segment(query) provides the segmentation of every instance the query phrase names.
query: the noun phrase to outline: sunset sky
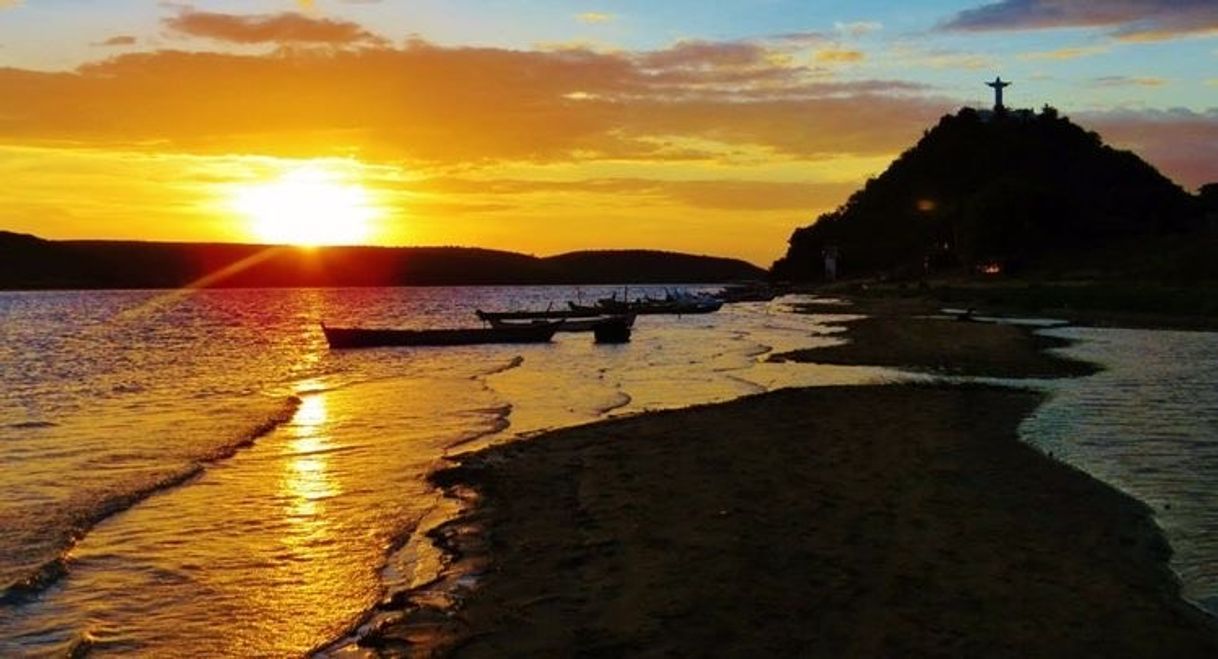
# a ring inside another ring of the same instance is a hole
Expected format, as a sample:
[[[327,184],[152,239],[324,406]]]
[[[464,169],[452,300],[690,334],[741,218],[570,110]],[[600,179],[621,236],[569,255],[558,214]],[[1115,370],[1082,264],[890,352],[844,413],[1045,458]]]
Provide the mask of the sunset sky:
[[[791,230],[842,202],[867,177],[877,174],[941,115],[963,105],[989,106],[992,96],[983,83],[998,74],[1013,81],[1007,105],[1038,108],[1048,102],[1119,147],[1134,149],[1187,189],[1218,179],[1218,3],[1213,0],[739,0],[733,1],[409,0],[158,2],[151,0],[0,0],[0,228],[48,237],[207,241],[366,242],[391,245],[473,245],[544,254],[587,248],[646,247],[741,257],[765,266],[782,253]]]

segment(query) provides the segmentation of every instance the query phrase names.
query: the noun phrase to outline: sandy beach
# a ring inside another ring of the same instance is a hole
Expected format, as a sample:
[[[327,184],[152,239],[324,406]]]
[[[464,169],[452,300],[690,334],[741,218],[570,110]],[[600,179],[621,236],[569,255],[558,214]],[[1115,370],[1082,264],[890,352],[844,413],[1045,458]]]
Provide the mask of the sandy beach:
[[[1218,634],[1212,620],[1184,601],[1166,563],[1170,551],[1144,505],[1018,441],[1016,426],[1042,399],[1035,392],[973,385],[887,385],[786,390],[719,404],[591,424],[485,450],[434,476],[450,493],[476,494],[467,513],[434,533],[457,567],[477,574],[476,586],[457,590],[454,608],[441,614],[427,607],[427,592],[394,603],[402,618],[368,635],[362,643],[387,655],[518,656],[1147,656],[1218,657]],[[812,361],[908,366],[956,374],[1050,377],[1086,373],[1094,367],[1045,355],[1042,343],[1023,328],[919,319],[894,313],[847,325],[851,344],[792,356]]]
[[[1082,376],[1097,372],[1097,365],[1060,358],[1044,351],[1069,344],[1065,340],[1035,334],[1026,328],[1008,324],[962,321],[935,316],[937,309],[926,301],[915,299],[859,299],[848,306],[815,304],[804,305],[804,311],[825,313],[856,312],[867,314],[863,318],[841,322],[848,328],[843,345],[778,354],[770,358],[775,361],[798,361],[845,365],[887,366],[945,375],[1020,378],[1049,378]]]

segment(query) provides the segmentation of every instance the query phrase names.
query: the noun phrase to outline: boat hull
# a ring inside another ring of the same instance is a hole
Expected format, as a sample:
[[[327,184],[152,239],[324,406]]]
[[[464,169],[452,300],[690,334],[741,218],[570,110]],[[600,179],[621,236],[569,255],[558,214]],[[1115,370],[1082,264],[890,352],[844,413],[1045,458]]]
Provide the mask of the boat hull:
[[[601,314],[672,315],[692,315],[714,313],[722,307],[722,301],[714,300],[712,301],[700,301],[696,303],[672,303],[664,301],[623,303],[619,302],[602,302],[595,306],[587,306],[569,303],[570,308],[574,311],[581,313],[597,312]]]
[[[458,346],[465,345],[542,343],[549,342],[562,323],[557,322],[509,328],[489,328],[413,330],[349,328],[333,328],[323,326],[323,331],[331,349],[342,349],[400,346]]]
[[[599,326],[609,323],[615,323],[623,325],[628,329],[634,326],[635,314],[625,314],[623,315],[601,315],[587,318],[579,317],[563,321],[558,330],[560,332],[587,332],[594,331]],[[494,328],[514,328],[535,326],[545,322],[538,320],[511,320],[498,318],[485,314],[480,314],[481,318],[490,324]]]
[[[478,318],[487,322],[521,320],[547,320],[596,318],[605,316],[606,312],[589,308],[581,310],[508,311],[504,312],[488,312],[480,310],[476,311]]]

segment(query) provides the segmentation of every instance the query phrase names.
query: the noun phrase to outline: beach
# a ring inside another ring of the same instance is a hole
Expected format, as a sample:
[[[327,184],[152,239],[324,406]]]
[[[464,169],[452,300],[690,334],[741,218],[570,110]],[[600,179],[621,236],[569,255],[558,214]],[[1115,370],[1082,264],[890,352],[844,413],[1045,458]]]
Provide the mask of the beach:
[[[431,533],[451,560],[447,597],[436,598],[434,586],[385,607],[401,616],[366,635],[362,645],[388,655],[521,656],[589,655],[844,656],[1216,656],[1218,639],[1212,619],[1179,597],[1179,585],[1167,566],[1170,551],[1147,506],[1019,441],[1018,424],[1043,401],[1041,392],[978,385],[904,384],[783,390],[714,405],[634,416],[544,434],[470,454],[432,477],[435,483],[467,502],[466,512]],[[847,324],[847,344],[784,356],[817,362],[909,367],[938,373],[1018,377],[1065,377],[1094,371],[1094,366],[1047,355],[1045,342],[1019,327],[916,318],[910,309],[883,314],[871,308],[872,318]]]

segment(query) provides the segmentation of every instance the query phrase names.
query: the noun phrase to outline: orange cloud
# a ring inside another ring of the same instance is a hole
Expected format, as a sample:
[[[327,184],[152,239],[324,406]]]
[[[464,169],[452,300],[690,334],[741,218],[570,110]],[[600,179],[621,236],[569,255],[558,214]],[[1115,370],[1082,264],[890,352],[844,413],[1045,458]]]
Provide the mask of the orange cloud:
[[[270,15],[238,15],[198,11],[186,7],[176,15],[163,20],[163,24],[170,30],[186,35],[239,44],[273,43],[278,44],[304,43],[337,45],[367,43],[377,43],[382,40],[355,23],[330,19],[309,17],[302,14],[289,12]]]
[[[1020,54],[1018,57],[1025,60],[1070,60],[1105,53],[1111,50],[1105,46],[1090,46],[1088,47],[1069,47],[1046,51],[1037,51]]]
[[[55,236],[248,239],[242,218],[227,215],[216,191],[291,170],[291,159],[344,158],[360,163],[360,179],[392,210],[376,234],[389,244],[475,244],[537,252],[582,248],[643,246],[731,254],[764,263],[776,257],[793,227],[838,204],[865,177],[876,173],[952,103],[922,96],[923,86],[880,80],[834,81],[792,59],[782,48],[752,43],[683,42],[661,50],[600,52],[578,48],[549,51],[442,47],[415,40],[397,48],[378,43],[349,48],[294,46],[260,54],[164,51],[124,54],[60,73],[0,68],[0,94],[23,101],[7,107],[0,125],[0,147],[34,149],[50,174],[13,179],[0,192],[0,206],[26,230]],[[468,180],[466,189],[439,180]],[[59,187],[79,194],[50,194]]]
[[[1096,130],[1111,144],[1117,147],[1131,149],[1189,189],[1209,182],[1218,182],[1218,160],[1213,157],[1218,151],[1218,110],[1195,112],[1187,110],[1165,111],[1121,111],[1088,114],[1081,117],[1083,125]]]
[[[576,20],[582,23],[589,24],[603,24],[613,22],[616,18],[613,14],[598,12],[585,12],[577,15]]]
[[[750,45],[696,43],[648,53],[598,53],[582,50],[547,52],[475,48],[446,48],[415,42],[401,49],[384,47],[319,52],[291,50],[261,56],[167,51],[123,55],[59,74],[0,68],[0,91],[24,104],[10,108],[0,126],[0,140],[69,140],[82,143],[144,145],[204,152],[262,153],[289,156],[350,155],[389,159],[407,158],[441,162],[647,158],[664,152],[655,136],[697,139],[728,156],[735,145],[766,148],[800,157],[894,152],[951,104],[910,94],[922,88],[907,83],[884,81],[828,82],[812,79],[804,68],[770,60],[766,49]]]
[[[814,55],[815,61],[829,63],[852,63],[862,61],[865,57],[863,52],[857,50],[837,49],[830,48],[817,51]]]

